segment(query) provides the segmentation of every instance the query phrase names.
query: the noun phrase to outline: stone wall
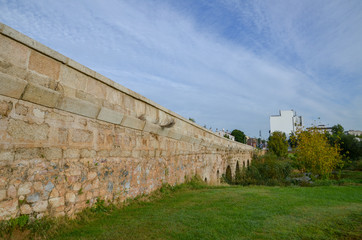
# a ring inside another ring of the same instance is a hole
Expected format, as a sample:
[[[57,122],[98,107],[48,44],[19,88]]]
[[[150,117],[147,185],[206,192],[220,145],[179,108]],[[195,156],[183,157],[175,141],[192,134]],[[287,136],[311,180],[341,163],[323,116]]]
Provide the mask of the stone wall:
[[[218,136],[194,123],[60,54],[0,23],[0,220],[25,214],[30,214],[38,218],[45,215],[60,216],[65,214],[70,216],[84,208],[91,205],[99,198],[111,201],[120,201],[156,190],[164,183],[175,184],[180,183],[197,174],[210,183],[216,184],[229,165],[234,172],[237,160],[241,166],[251,160],[254,148]]]

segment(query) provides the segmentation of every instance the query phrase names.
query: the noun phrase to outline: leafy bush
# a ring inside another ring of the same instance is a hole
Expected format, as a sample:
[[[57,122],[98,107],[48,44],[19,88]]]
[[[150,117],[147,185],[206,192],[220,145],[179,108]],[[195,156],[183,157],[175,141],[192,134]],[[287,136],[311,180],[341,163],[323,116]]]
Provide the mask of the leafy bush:
[[[288,141],[287,141],[285,133],[277,131],[272,133],[268,140],[268,147],[269,151],[279,157],[283,157],[287,156],[288,150]]]
[[[241,182],[241,177],[242,179],[241,172],[239,165],[239,163],[238,161],[236,165],[235,176],[235,180],[234,178],[235,183]]]
[[[356,161],[362,158],[362,141],[358,141],[358,137],[352,135],[348,135],[344,133],[344,128],[339,124],[332,126],[332,134],[328,133],[326,134],[329,141],[331,145],[335,145],[336,144],[340,145],[341,151],[341,153],[344,159],[348,164],[349,160],[353,161]]]
[[[272,186],[277,185],[287,185],[291,183],[286,179],[290,174],[293,168],[292,163],[288,158],[279,158],[273,154],[265,154],[267,155],[255,157],[251,163],[250,167],[241,169],[241,176],[240,181],[236,182],[236,184],[247,185],[252,185],[250,184],[259,185],[268,185]]]
[[[342,156],[340,154],[340,149],[338,145],[331,146],[329,143],[325,133],[321,132],[316,128],[312,128],[305,131],[301,131],[297,133],[298,139],[298,145],[296,149],[297,162],[300,169],[304,172],[310,172],[315,175],[319,175],[324,178],[328,178],[334,169],[338,168],[343,166]]]
[[[222,176],[223,179],[226,183],[231,184],[233,183],[231,168],[232,167],[228,166],[227,167],[225,175]]]
[[[355,161],[362,157],[362,141],[358,141],[355,136],[351,135],[346,135],[344,134],[340,136],[340,141],[339,141],[341,149],[341,154],[345,156],[349,159],[353,161]]]

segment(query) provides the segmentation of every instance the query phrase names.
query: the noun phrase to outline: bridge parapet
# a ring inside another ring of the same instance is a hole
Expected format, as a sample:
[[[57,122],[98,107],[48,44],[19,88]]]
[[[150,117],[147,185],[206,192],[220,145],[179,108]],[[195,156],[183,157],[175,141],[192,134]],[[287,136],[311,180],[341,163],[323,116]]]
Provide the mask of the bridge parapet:
[[[58,216],[66,214],[71,216],[76,212],[92,204],[99,197],[112,201],[119,201],[142,194],[148,193],[160,187],[164,183],[177,184],[196,174],[211,183],[217,183],[229,164],[235,165],[233,160],[250,161],[254,148],[223,138],[144,97],[18,32],[0,23],[0,220],[23,214],[32,214],[39,217],[48,214]]]

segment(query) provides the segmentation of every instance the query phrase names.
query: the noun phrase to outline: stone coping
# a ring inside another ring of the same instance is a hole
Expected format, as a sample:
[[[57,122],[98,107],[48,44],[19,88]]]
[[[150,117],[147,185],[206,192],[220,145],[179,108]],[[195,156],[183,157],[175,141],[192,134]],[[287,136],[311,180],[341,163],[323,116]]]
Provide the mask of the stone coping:
[[[46,46],[23,34],[4,24],[0,23],[0,33],[37,51],[78,71],[95,79],[103,83],[128,95],[136,99],[146,103],[154,107],[167,113],[172,116],[181,120],[193,126],[217,137],[230,142],[230,143],[243,145],[244,147],[249,146],[244,144],[224,138],[207,129],[206,129],[199,125],[166,108],[143,96],[119,84],[104,76],[69,58]]]

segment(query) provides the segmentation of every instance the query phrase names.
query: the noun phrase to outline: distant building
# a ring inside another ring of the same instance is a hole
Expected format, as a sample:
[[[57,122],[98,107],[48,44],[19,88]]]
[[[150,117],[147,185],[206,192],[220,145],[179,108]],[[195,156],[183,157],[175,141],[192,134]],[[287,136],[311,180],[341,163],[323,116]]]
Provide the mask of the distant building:
[[[235,137],[231,135],[232,134],[228,132],[230,131],[226,130],[226,131],[223,129],[219,131],[218,130],[217,128],[215,133],[220,136],[223,137],[225,137],[233,141],[235,141]]]
[[[256,138],[248,138],[247,141],[247,145],[248,145],[252,146],[256,148],[258,144],[258,139]]]
[[[302,118],[301,116],[297,116],[295,111],[291,110],[280,110],[280,111],[279,115],[274,115],[270,116],[270,133],[277,131],[284,132],[288,138],[290,133],[295,133],[298,128],[302,127]]]
[[[346,131],[346,134],[351,135],[358,136],[362,136],[362,131],[358,130],[350,130]]]
[[[326,133],[324,132],[331,134],[332,134],[332,127],[328,127],[324,125],[317,125],[319,126],[307,128],[307,130],[311,129],[315,129],[322,133]]]

